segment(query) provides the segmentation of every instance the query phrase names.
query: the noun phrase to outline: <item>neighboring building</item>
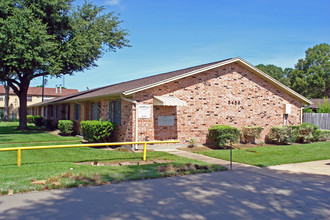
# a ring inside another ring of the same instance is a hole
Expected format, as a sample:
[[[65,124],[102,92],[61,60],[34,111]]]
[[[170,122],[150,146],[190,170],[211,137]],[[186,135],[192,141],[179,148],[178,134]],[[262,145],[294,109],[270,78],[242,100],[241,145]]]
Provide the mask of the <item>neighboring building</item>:
[[[46,101],[56,97],[64,96],[75,93],[79,93],[77,89],[49,88],[44,88],[44,101]],[[14,90],[10,89],[9,96],[9,118],[14,119],[18,118],[19,112],[18,114],[19,106],[19,99],[13,91]],[[27,104],[29,105],[41,102],[42,100],[42,87],[29,87],[27,97]],[[2,113],[4,109],[5,93],[5,89],[3,85],[0,85],[0,113]],[[30,115],[33,112],[29,112]]]
[[[319,108],[319,104],[322,105],[324,104],[324,98],[322,99],[310,99],[311,103],[312,102],[314,103],[307,107],[313,110],[313,112],[317,112],[317,111]]]
[[[190,138],[195,138],[197,142],[202,143],[206,142],[208,130],[211,126],[218,124],[227,124],[241,129],[244,126],[260,126],[264,128],[261,135],[263,139],[272,127],[285,124],[296,125],[302,123],[302,105],[312,104],[309,100],[277,81],[241,58],[233,58],[143,78],[86,91],[29,106],[32,109],[47,118],[56,120],[63,119],[75,120],[78,124],[82,120],[92,120],[101,118],[112,121],[117,124],[115,133],[116,141],[168,140],[172,139],[187,143]]]

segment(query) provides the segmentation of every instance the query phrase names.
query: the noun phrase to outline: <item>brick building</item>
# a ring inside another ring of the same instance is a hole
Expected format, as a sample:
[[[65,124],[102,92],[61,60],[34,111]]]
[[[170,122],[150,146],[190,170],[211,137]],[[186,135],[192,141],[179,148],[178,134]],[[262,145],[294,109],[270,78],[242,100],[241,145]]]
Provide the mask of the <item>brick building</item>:
[[[75,93],[79,93],[77,89],[67,89],[59,87],[60,88],[44,88],[44,101],[49,100],[56,97],[64,96]],[[19,100],[18,96],[14,93],[12,89],[10,89],[9,92],[9,118],[14,118],[14,119],[18,118],[19,104]],[[42,87],[30,87],[28,88],[27,97],[27,104],[29,105],[41,102],[42,100]],[[0,116],[4,110],[5,104],[5,89],[3,85],[0,85]],[[30,115],[33,112],[29,112]]]
[[[269,132],[270,127],[279,126],[284,124],[293,125],[302,123],[302,105],[311,104],[309,100],[277,81],[241,58],[233,58],[161,74],[81,92],[30,106],[31,109],[39,109],[39,113],[43,111],[43,116],[54,120],[63,119],[75,120],[78,124],[82,120],[90,120],[102,118],[113,122],[117,124],[115,135],[117,141],[166,140],[175,139],[185,143],[191,138],[195,138],[198,143],[205,143],[209,127],[218,124],[227,124],[240,129],[244,126],[263,126],[262,139]]]

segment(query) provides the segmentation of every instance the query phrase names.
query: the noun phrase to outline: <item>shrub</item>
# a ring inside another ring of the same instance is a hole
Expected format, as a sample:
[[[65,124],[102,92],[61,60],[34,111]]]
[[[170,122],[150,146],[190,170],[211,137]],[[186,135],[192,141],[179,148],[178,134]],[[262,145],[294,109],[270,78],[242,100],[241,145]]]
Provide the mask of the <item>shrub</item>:
[[[313,113],[313,110],[311,108],[307,107],[308,108],[303,108],[303,113]]]
[[[44,125],[47,131],[48,130],[53,130],[57,129],[57,122],[51,119],[45,119],[44,121]]]
[[[241,134],[241,142],[246,143],[255,143],[255,140],[259,138],[260,138],[261,131],[264,129],[262,127],[252,126],[250,127],[243,127]]]
[[[328,130],[318,129],[314,134],[314,140],[317,141],[325,141],[329,138],[330,134],[330,130]]]
[[[302,142],[300,143],[315,141],[317,140],[318,133],[318,127],[312,124],[306,123],[302,123],[299,127],[298,131],[297,142]]]
[[[225,147],[228,143],[228,141],[235,142],[237,142],[238,141],[240,132],[237,128],[226,125],[216,125],[209,128],[209,130],[208,139],[213,142],[215,142],[218,146],[223,147]]]
[[[194,138],[190,138],[188,147],[190,148],[194,148],[197,147],[196,139]]]
[[[27,115],[27,123],[34,123],[34,116],[32,115]]]
[[[319,109],[318,108],[317,113],[330,113],[330,103],[328,99],[329,98],[324,98],[324,102],[322,105],[320,102],[318,103]]]
[[[81,124],[82,133],[84,137],[84,139],[89,141],[90,142],[106,142],[110,141],[111,132],[114,128],[114,124],[113,124],[109,121],[103,121],[103,119],[99,119],[101,120],[94,120],[82,121]]]
[[[290,144],[296,141],[297,136],[296,135],[297,131],[295,127],[291,126],[285,126],[281,127],[272,127],[268,135],[268,142],[276,144]]]
[[[43,124],[43,118],[41,116],[37,115],[33,117],[35,118],[33,120],[35,125],[41,127]]]
[[[73,131],[74,123],[74,122],[70,120],[59,120],[58,123],[58,129],[60,130],[60,134],[65,136],[73,134],[74,130]]]

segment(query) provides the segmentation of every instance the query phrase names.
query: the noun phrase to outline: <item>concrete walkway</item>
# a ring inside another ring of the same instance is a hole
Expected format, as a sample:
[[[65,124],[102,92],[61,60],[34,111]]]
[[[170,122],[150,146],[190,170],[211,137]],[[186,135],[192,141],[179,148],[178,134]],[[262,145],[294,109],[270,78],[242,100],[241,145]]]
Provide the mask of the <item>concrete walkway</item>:
[[[322,186],[323,190],[330,192],[330,171],[329,173],[330,165],[325,165],[330,163],[330,160],[323,161],[318,161],[305,163],[289,164],[282,165],[278,166],[264,167],[260,167],[234,162],[232,164],[233,171],[238,170],[243,171],[249,173],[253,173],[257,174],[262,175],[276,179],[294,183],[302,185],[307,185],[311,187],[318,185]],[[220,165],[229,168],[230,162],[228,161],[206,156],[204,155],[194,153],[176,149],[161,150],[178,156],[179,156],[214,164]],[[294,167],[295,169],[291,168]]]
[[[308,173],[313,174],[326,175],[330,176],[330,160],[320,160],[322,161],[317,161],[305,162],[301,163],[287,164],[273,166],[267,167],[270,169],[275,170],[286,171],[292,173]]]

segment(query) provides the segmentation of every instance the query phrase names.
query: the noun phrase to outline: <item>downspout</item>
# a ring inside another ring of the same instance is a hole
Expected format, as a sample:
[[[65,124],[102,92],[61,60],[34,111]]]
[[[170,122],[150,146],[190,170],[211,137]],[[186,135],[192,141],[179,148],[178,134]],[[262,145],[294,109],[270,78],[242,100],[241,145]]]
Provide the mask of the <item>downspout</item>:
[[[135,104],[136,108],[135,121],[135,142],[138,142],[138,102],[134,100],[126,98],[121,94],[120,97],[122,100]],[[135,145],[135,150],[138,150],[138,145]]]

